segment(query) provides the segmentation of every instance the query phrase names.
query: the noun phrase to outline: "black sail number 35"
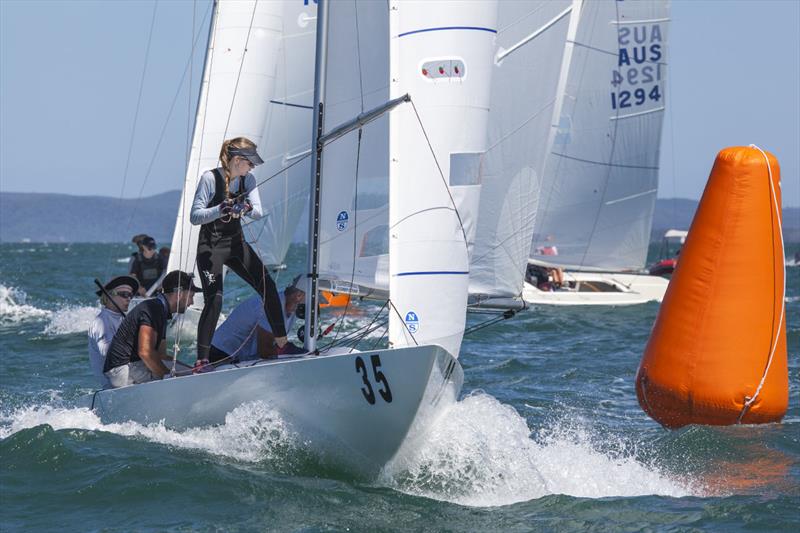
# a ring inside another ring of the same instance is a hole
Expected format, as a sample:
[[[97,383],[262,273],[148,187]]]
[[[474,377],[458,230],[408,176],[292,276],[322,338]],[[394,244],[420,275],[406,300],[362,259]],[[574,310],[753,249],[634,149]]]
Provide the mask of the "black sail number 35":
[[[373,380],[376,385],[380,385],[378,392],[385,402],[392,403],[392,393],[387,379],[383,372],[379,369],[381,365],[379,354],[370,355],[370,360],[372,367]],[[361,376],[363,384],[361,390],[365,398],[369,404],[374,405],[376,401],[376,398],[373,387],[369,377],[367,368],[365,363],[361,356],[357,356],[355,360],[355,366],[356,370]]]

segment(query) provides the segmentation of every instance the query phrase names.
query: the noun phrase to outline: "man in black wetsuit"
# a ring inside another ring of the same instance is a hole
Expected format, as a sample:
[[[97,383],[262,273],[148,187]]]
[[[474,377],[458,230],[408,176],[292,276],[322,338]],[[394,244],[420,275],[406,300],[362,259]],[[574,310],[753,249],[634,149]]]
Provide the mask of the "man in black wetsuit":
[[[143,301],[125,316],[112,341],[105,359],[104,374],[115,388],[164,378],[169,375],[169,370],[162,361],[171,359],[166,354],[166,334],[167,324],[174,313],[183,313],[193,302],[194,293],[202,290],[193,284],[192,275],[176,270],[167,274],[163,280],[161,292],[154,298]]]
[[[162,256],[157,251],[156,241],[151,236],[145,236],[136,243],[140,250],[133,255],[130,265],[129,273],[140,282],[139,295],[146,296],[147,292],[158,280],[166,268],[166,264]]]

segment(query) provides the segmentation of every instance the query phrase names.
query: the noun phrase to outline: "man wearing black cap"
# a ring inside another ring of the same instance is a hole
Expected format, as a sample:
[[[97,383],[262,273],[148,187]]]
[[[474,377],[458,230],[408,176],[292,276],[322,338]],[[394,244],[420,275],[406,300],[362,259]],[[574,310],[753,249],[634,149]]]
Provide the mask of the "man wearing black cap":
[[[145,235],[136,243],[140,251],[134,254],[130,263],[129,271],[130,275],[136,278],[140,284],[139,294],[144,297],[147,293],[159,279],[166,268],[163,258],[157,251],[157,247],[156,242],[153,237]]]
[[[192,282],[192,275],[176,270],[167,274],[162,283],[162,291],[154,298],[143,301],[127,314],[123,320],[109,347],[104,367],[104,373],[114,388],[163,378],[169,375],[169,370],[162,361],[168,359],[165,340],[167,324],[174,313],[183,313],[193,302],[194,293],[200,291]]]
[[[107,352],[113,338],[123,319],[123,313],[127,312],[131,299],[138,289],[139,283],[131,276],[118,276],[104,285],[105,292],[101,290],[95,291],[101,301],[102,307],[88,330],[88,343],[90,366],[101,388],[109,388],[111,385],[103,370]]]

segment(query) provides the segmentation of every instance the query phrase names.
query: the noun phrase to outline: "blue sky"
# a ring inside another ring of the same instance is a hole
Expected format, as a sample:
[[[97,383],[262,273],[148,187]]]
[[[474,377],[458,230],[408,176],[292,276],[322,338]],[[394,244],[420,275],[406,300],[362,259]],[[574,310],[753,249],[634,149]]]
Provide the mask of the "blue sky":
[[[201,73],[208,21],[208,0],[163,0],[158,2],[138,115],[136,111],[154,8],[153,0],[101,2],[88,1],[0,0],[0,191],[49,192],[137,197],[179,188],[183,177],[194,102]],[[782,167],[784,206],[800,205],[800,1],[673,0],[670,29],[668,107],[662,146],[659,197],[700,198],[716,153],[725,146],[755,143],[777,155]],[[191,57],[192,34],[200,36],[191,71],[180,81]]]

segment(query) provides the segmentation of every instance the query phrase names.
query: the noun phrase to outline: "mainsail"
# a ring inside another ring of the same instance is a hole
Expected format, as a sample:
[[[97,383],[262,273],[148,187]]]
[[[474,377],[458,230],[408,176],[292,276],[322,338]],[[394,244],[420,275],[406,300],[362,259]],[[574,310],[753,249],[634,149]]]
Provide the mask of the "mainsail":
[[[531,259],[543,264],[577,270],[614,271],[641,269],[645,263],[657,190],[659,152],[665,101],[668,14],[668,0],[630,0],[622,2],[582,2],[574,2],[551,133],[550,152],[547,158],[531,250]]]
[[[267,216],[256,222],[245,222],[245,237],[257,247],[265,264],[278,265],[282,262],[306,202],[308,163],[304,160],[284,172],[278,172],[291,164],[291,155],[309,149],[308,129],[311,119],[309,108],[313,81],[315,6],[290,1],[268,2],[255,0],[227,1],[217,2],[212,21],[190,155],[172,242],[169,269],[194,270],[199,227],[190,225],[189,218],[193,196],[200,176],[207,170],[218,166],[219,149],[225,139],[244,135],[256,143],[265,161],[255,172],[263,207]]]
[[[480,210],[470,274],[470,296],[477,302],[500,297],[511,298],[518,297],[522,290],[524,270],[530,246],[550,127],[571,5],[570,0],[552,1],[519,1],[499,1],[497,29],[495,63],[492,73],[492,91],[488,130],[488,148],[482,160]]]
[[[289,0],[283,2],[282,30],[278,46],[277,68],[273,93],[268,103],[266,126],[258,149],[265,163],[254,170],[262,205],[268,216],[257,221],[243,221],[245,235],[248,241],[254,244],[266,265],[277,266],[282,264],[308,202],[308,178],[310,170],[310,149],[309,128],[312,118],[316,17],[316,3]]]

